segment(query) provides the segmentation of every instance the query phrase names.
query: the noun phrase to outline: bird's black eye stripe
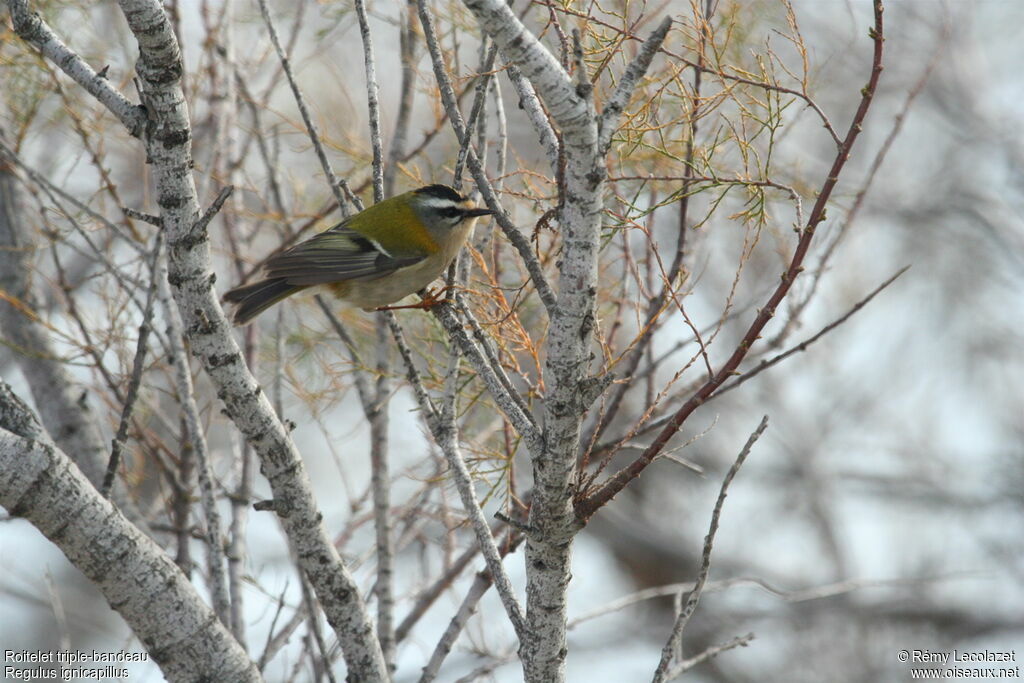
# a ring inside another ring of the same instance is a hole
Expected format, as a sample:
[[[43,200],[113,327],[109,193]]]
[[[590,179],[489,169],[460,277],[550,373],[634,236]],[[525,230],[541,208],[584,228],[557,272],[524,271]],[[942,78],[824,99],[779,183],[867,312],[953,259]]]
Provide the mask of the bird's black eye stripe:
[[[456,207],[446,207],[438,210],[438,212],[442,217],[449,218],[454,218],[463,216],[463,211]]]

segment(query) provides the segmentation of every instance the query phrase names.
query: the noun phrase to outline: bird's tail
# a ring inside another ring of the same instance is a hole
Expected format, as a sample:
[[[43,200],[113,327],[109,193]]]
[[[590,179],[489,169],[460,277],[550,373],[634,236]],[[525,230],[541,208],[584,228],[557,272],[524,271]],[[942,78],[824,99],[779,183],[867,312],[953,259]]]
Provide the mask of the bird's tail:
[[[236,325],[244,325],[251,321],[254,317],[281,300],[307,287],[290,285],[282,278],[265,280],[233,289],[224,295],[224,300],[238,305],[233,314],[233,319]]]

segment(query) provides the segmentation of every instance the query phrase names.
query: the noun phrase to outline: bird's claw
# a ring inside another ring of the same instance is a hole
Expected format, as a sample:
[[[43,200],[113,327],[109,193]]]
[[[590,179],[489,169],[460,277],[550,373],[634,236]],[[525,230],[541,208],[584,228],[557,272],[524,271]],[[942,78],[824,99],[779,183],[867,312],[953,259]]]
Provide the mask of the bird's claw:
[[[374,309],[377,311],[388,311],[413,309],[428,310],[436,306],[447,303],[450,300],[446,297],[441,299],[442,294],[446,294],[447,287],[443,287],[436,291],[430,288],[426,288],[417,293],[421,296],[421,301],[412,304],[395,306],[384,306]]]

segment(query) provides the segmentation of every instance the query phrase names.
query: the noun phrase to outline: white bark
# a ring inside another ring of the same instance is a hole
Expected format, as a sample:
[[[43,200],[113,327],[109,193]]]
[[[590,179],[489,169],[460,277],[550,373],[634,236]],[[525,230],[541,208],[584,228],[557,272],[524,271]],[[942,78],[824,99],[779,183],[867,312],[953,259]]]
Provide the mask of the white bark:
[[[478,546],[484,557],[503,606],[518,636],[522,641],[528,635],[522,613],[510,579],[502,563],[502,556],[494,536],[487,522],[475,492],[473,480],[458,444],[458,434],[455,420],[458,367],[460,362],[458,353],[454,348],[451,355],[440,411],[436,409],[420,380],[402,332],[393,316],[389,321],[395,340],[405,361],[414,393],[437,446],[442,450],[448,463],[466,513],[476,534]],[[451,313],[446,307],[438,307],[450,317]]]
[[[146,118],[143,135],[169,249],[169,279],[194,354],[202,361],[229,413],[258,454],[274,494],[273,506],[296,548],[302,570],[306,572],[345,651],[350,678],[362,680],[386,680],[381,651],[359,592],[324,530],[300,456],[242,359],[227,321],[214,294],[206,231],[195,227],[200,212],[191,170],[189,113],[181,89],[181,59],[177,42],[161,4],[155,0],[121,0],[120,6],[141,49],[137,66]],[[25,38],[42,47],[48,56],[55,56],[52,33],[28,12],[26,2],[9,2],[15,25]],[[79,71],[80,62],[67,48],[57,64],[95,94],[97,77],[87,84]],[[99,99],[121,117],[133,135],[139,135],[137,122],[129,121],[121,102],[111,98],[107,89],[102,89]],[[156,641],[147,644],[157,648],[165,645]]]
[[[525,79],[514,64],[508,64],[507,73],[519,99],[520,105],[533,126],[539,141],[545,152],[550,167],[553,173],[557,172],[559,163],[558,158],[558,141],[531,83]]]
[[[544,428],[541,449],[531,449],[534,489],[528,524],[526,549],[528,638],[520,646],[527,681],[550,683],[565,680],[567,588],[571,577],[572,542],[581,525],[573,510],[575,467],[583,415],[606,383],[589,377],[590,343],[595,321],[594,307],[597,290],[597,269],[605,177],[601,136],[592,98],[592,87],[579,54],[576,85],[556,59],[520,21],[505,2],[498,0],[464,0],[467,7],[475,13],[483,30],[497,43],[506,61],[516,64],[544,102],[562,135],[565,168],[558,221],[563,235],[557,305],[549,307],[550,325],[547,348],[546,383],[550,389],[544,404]],[[611,128],[636,82],[642,76],[671,24],[665,20],[629,69],[604,123],[607,130]]]
[[[587,81],[575,86],[559,63],[518,20],[505,3],[494,0],[466,0],[469,7],[509,61],[516,64],[533,85],[562,132],[565,159],[564,202],[559,220],[563,243],[557,306],[551,312],[546,369],[550,392],[544,404],[544,436],[542,450],[532,452],[534,493],[529,519],[526,549],[528,637],[520,649],[527,681],[550,683],[565,680],[567,588],[571,577],[572,540],[579,528],[572,506],[573,482],[582,416],[587,406],[583,404],[581,386],[587,374],[596,285],[604,174],[598,150],[598,128]]]
[[[200,213],[191,170],[189,116],[180,85],[181,61],[177,43],[161,4],[153,0],[120,0],[120,5],[141,49],[137,70],[143,83],[145,104],[149,113],[146,140],[157,196],[169,244],[169,278],[194,355],[201,360],[230,416],[254,448],[273,491],[273,507],[295,547],[300,566],[307,575],[344,650],[350,678],[361,680],[387,680],[383,657],[357,586],[327,535],[299,453],[245,363],[214,292],[206,232],[193,230]]]
[[[41,438],[42,433],[32,416],[6,385],[0,385],[0,473],[0,504],[14,517],[25,518],[61,549],[68,559],[101,590],[112,607],[123,617],[170,681],[224,680],[237,681],[261,681],[259,673],[239,645],[202,600],[188,580],[165,552],[130,522],[90,484],[82,473],[61,450]]]
[[[38,14],[30,11],[26,0],[7,0],[15,32],[26,41],[36,46],[44,56],[57,65],[69,76],[99,101],[121,121],[132,135],[136,137],[141,136],[146,120],[145,113],[140,107],[134,105],[110,84],[105,75],[100,75],[74,52],[68,48],[42,20]]]
[[[171,296],[168,281],[165,255],[161,253],[155,273],[159,294],[168,324],[169,350],[180,401],[184,415],[187,433],[197,461],[197,475],[206,525],[209,581],[211,595],[216,614],[226,626],[231,627],[230,604],[224,566],[224,541],[221,530],[222,526],[217,505],[214,477],[200,413],[194,395],[192,379],[183,339],[181,318]]]

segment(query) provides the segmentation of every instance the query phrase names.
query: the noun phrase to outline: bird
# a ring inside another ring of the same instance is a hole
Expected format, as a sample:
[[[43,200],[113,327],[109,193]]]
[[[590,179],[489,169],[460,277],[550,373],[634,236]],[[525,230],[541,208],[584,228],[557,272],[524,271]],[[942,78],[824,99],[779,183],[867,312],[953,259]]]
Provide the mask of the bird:
[[[234,288],[224,295],[224,301],[237,305],[232,316],[236,325],[247,324],[269,307],[302,290],[322,285],[344,302],[368,310],[383,308],[425,288],[446,270],[461,249],[479,217],[494,214],[492,210],[478,207],[475,198],[463,195],[447,185],[432,184],[394,196],[373,205],[330,228],[268,259],[264,267],[264,280]]]

